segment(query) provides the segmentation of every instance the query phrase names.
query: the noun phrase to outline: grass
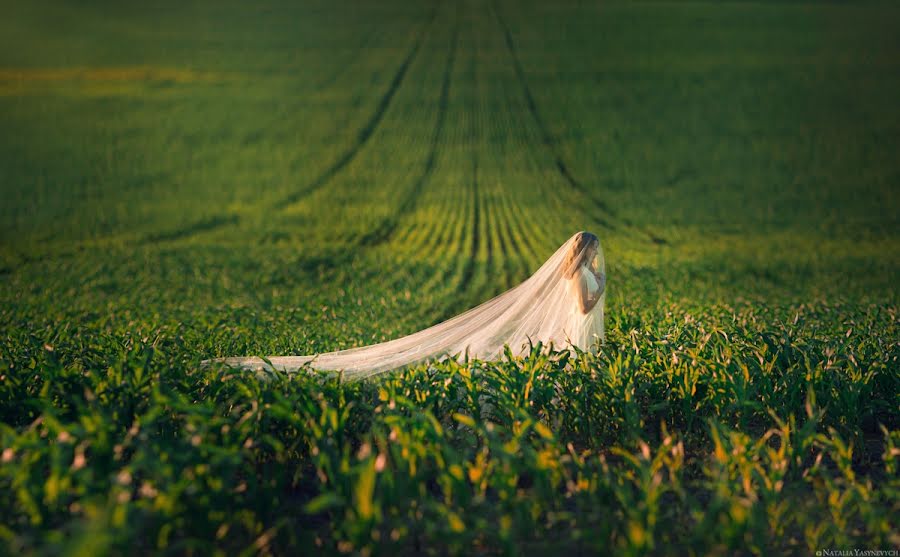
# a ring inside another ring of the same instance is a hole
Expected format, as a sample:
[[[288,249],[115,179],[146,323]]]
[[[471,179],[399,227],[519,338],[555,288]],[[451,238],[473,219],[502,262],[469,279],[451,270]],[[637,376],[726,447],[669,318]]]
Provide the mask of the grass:
[[[891,3],[629,2],[290,3],[168,2],[147,5],[0,1],[0,269],[0,536],[6,554],[450,554],[807,555],[823,549],[898,547],[899,238],[898,233],[898,7]],[[265,378],[197,365],[211,356],[305,354],[391,339],[438,322],[522,281],[575,230],[596,231],[608,258],[607,341],[598,355],[572,359],[546,346],[504,361],[433,364],[353,385],[304,374]]]

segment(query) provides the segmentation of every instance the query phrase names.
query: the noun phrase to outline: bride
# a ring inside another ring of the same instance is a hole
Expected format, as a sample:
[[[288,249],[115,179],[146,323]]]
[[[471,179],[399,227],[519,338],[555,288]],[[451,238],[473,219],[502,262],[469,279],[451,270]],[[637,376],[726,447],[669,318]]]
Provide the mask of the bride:
[[[530,344],[539,342],[595,352],[604,339],[604,312],[606,288],[605,264],[598,236],[582,230],[568,239],[533,275],[517,286],[457,316],[428,328],[397,339],[372,345],[309,356],[239,357],[205,360],[204,366],[216,361],[235,367],[261,370],[274,368],[284,371],[294,371],[308,367],[320,370],[343,371],[344,379],[359,379],[428,361],[458,356],[467,352],[470,358],[497,359],[503,356],[505,344],[517,355],[530,352]]]

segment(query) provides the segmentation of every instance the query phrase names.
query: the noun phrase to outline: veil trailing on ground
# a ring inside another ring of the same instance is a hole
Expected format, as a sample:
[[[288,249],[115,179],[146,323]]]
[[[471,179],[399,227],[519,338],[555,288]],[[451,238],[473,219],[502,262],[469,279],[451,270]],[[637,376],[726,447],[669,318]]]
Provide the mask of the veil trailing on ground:
[[[308,356],[275,356],[267,358],[270,364],[258,357],[235,357],[204,361],[204,364],[219,362],[240,368],[294,371],[308,367],[319,370],[343,371],[344,379],[358,379],[428,361],[461,356],[468,352],[469,357],[489,360],[501,358],[507,344],[515,356],[530,352],[530,345],[541,341],[546,345],[552,343],[557,348],[577,346],[584,351],[594,349],[604,339],[603,320],[605,301],[605,262],[598,237],[588,232],[579,232],[566,241],[533,275],[515,287],[455,317],[407,336],[377,344]]]

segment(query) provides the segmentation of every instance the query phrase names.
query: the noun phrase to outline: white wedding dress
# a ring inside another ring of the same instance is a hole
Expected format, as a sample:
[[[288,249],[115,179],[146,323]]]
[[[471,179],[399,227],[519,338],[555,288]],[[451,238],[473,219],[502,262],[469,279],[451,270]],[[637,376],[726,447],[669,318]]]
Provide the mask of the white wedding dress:
[[[569,282],[570,295],[577,307],[570,313],[571,319],[568,329],[573,344],[585,350],[594,351],[605,338],[604,319],[605,308],[599,302],[589,313],[583,314],[577,306],[578,288],[583,288],[591,295],[596,295],[601,289],[605,289],[605,284],[601,285],[594,273],[589,270],[587,266],[581,266],[575,278]]]
[[[453,357],[461,359],[467,354],[471,358],[494,360],[502,357],[507,345],[515,356],[528,353],[532,344],[540,341],[557,349],[564,348],[595,352],[604,339],[604,312],[606,292],[605,264],[599,240],[592,233],[579,232],[566,241],[533,275],[515,287],[457,316],[428,328],[406,336],[377,344],[315,355],[258,357],[234,357],[203,361],[204,366],[216,362],[235,367],[263,370],[274,368],[284,371],[295,371],[307,368],[319,370],[341,371],[344,379],[359,379],[429,361]],[[582,305],[582,300],[589,300],[590,309]]]

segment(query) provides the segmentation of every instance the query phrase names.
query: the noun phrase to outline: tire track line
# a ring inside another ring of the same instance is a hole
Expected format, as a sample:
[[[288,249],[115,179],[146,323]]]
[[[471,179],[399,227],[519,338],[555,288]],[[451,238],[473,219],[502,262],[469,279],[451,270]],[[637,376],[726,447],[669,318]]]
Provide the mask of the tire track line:
[[[399,226],[402,218],[410,215],[434,172],[437,162],[438,148],[444,135],[446,116],[450,104],[449,96],[458,45],[459,23],[459,8],[442,78],[438,107],[438,113],[429,146],[429,153],[423,170],[392,217],[387,218],[375,228],[359,238],[357,244],[373,248],[390,242],[394,247],[402,231],[412,228],[412,224],[404,229]],[[421,260],[421,253],[439,255],[431,260],[436,264],[434,272],[426,274],[416,288],[421,292],[430,293],[434,290],[440,291],[439,285],[448,283],[453,277],[453,269],[459,267],[442,265],[442,261],[462,255],[459,249],[464,243],[467,228],[468,210],[447,212],[446,218],[429,219],[424,229],[414,236],[416,246],[402,246],[403,256]],[[443,188],[434,201],[440,206],[455,202],[450,192]],[[412,314],[416,322],[426,317],[433,319],[435,312],[433,307],[422,308]],[[393,275],[388,281],[387,285],[398,285],[403,278]],[[452,253],[446,253],[448,247],[455,249]],[[464,201],[463,206],[467,208],[468,204]]]
[[[303,189],[294,192],[272,205],[271,209],[278,210],[296,202],[325,185],[350,163],[365,145],[376,130],[401,84],[413,60],[419,51],[424,38],[436,18],[440,4],[436,2],[427,20],[394,76],[389,87],[378,103],[375,110],[366,123],[359,131],[356,141],[343,155]],[[150,234],[135,242],[138,246],[163,241],[182,240],[198,234],[214,231],[229,225],[238,225],[243,218],[237,213],[215,215],[173,230]]]
[[[502,29],[518,80],[522,88],[528,108],[541,134],[543,143],[553,159],[558,172],[571,187],[589,199],[604,213],[610,221],[617,220],[647,236],[654,244],[667,244],[666,240],[636,226],[624,219],[620,219],[603,200],[598,198],[592,191],[585,187],[575,178],[556,148],[556,142],[549,130],[541,115],[529,86],[518,56],[517,50],[509,28],[501,15],[497,2],[493,0],[491,3],[492,9]],[[600,222],[610,230],[616,230],[615,225],[611,222]]]
[[[489,184],[488,189],[490,195],[484,197],[485,231],[485,239],[487,243],[486,286],[489,294],[495,295],[512,288],[512,276],[505,238],[503,234],[503,214],[499,205],[499,197],[505,193],[496,184]],[[470,51],[468,73],[471,89],[469,111],[472,122],[470,130],[470,142],[473,160],[473,180],[478,181],[479,165],[478,152],[482,149],[486,149],[485,138],[489,133],[489,112],[484,107],[484,93],[482,89],[484,81],[479,79],[479,62],[482,54],[482,35],[476,27],[478,21],[470,20]]]
[[[537,105],[527,81],[509,28],[500,13],[499,8],[494,0],[491,5],[496,18],[502,29],[506,45],[512,59],[514,71],[522,89],[529,111],[536,124],[544,145],[550,152],[557,170],[566,182],[573,188],[593,201],[601,210],[612,218],[616,217],[603,200],[597,199],[576,180],[561,157],[557,152],[555,142],[537,107]]]
[[[435,231],[432,235],[433,240],[429,240],[427,244],[424,244],[424,250],[428,253],[436,253],[440,252],[439,246],[446,246],[449,239],[445,241],[441,241],[444,232],[448,229],[452,229],[452,226],[446,226],[446,220],[442,230],[438,229],[440,219],[431,219],[432,226],[430,230]],[[444,198],[443,203],[453,202],[453,197],[445,188],[442,192]],[[465,219],[465,212],[456,211],[457,220],[460,218]],[[459,14],[457,11],[457,23],[459,20]],[[458,10],[460,9],[458,5]]]
[[[532,210],[523,203],[523,195],[511,190],[504,198],[507,215],[506,223],[512,249],[510,253],[516,256],[516,274],[513,278],[513,282],[519,282],[530,275],[531,266],[535,261],[542,260],[539,256],[542,252],[541,240],[553,236],[547,229],[546,222],[554,213],[548,211],[548,204],[546,200],[537,213],[537,218],[527,218]],[[513,123],[512,127],[501,127],[515,145],[516,151],[527,154],[534,154],[534,143],[529,137],[528,128],[515,126],[521,119],[520,114],[512,109],[520,99],[519,91],[503,86],[504,107],[508,122]],[[546,191],[543,180],[539,178],[537,183],[541,186],[536,195],[548,196],[548,202],[556,199],[554,191]],[[539,169],[542,165],[540,161],[532,158]]]
[[[451,317],[462,309],[469,309],[460,307],[467,297],[460,295],[469,292],[473,280],[477,279],[477,257],[482,241],[479,230],[482,225],[483,219],[479,199],[479,186],[477,182],[477,160],[471,158],[473,177],[460,200],[449,191],[444,194],[444,201],[464,210],[451,211],[456,217],[451,225],[443,227],[448,234],[440,246],[434,248],[428,253],[441,253],[436,271],[422,287],[422,291],[432,293],[435,302],[428,307],[423,307],[416,313],[418,321],[425,324],[437,323]],[[448,64],[442,93],[449,111],[449,93],[450,79],[455,63]],[[454,61],[457,55],[459,43],[459,11],[458,11],[452,47]],[[468,137],[470,141],[474,130],[470,124]]]
[[[547,228],[548,220],[558,219],[558,213],[547,210],[554,202],[558,203],[558,187],[548,183],[539,176],[537,181],[538,187],[536,193],[547,198],[536,213],[538,218],[527,218],[533,211],[531,206],[526,206],[523,202],[527,197],[513,191],[504,196],[505,206],[508,216],[506,221],[511,249],[510,254],[515,256],[513,284],[530,275],[531,267],[534,262],[544,260],[540,255],[544,253],[543,239],[555,237]],[[543,168],[545,164],[545,157],[536,157],[536,146],[542,155],[546,155],[535,143],[531,135],[532,128],[522,121],[521,114],[517,107],[522,98],[520,88],[515,86],[516,77],[512,74],[509,78],[504,79],[500,88],[503,110],[497,113],[501,125],[497,127],[509,140],[516,152],[528,155],[528,160],[533,161],[537,169]],[[522,162],[527,166],[527,160]]]
[[[434,301],[429,305],[424,304],[415,311],[415,322],[427,325],[438,323],[453,315],[452,307],[458,300],[457,296],[462,288],[462,277],[464,273],[464,267],[458,264],[461,258],[465,256],[465,240],[467,233],[470,229],[470,221],[471,217],[469,209],[472,202],[469,198],[472,189],[467,188],[460,206],[465,207],[464,211],[455,211],[456,218],[450,225],[445,227],[447,233],[443,242],[443,248],[452,248],[445,251],[434,250],[434,253],[439,254],[436,271],[421,286],[421,291],[432,295]]]
[[[470,244],[468,261],[467,261],[463,272],[461,281],[463,289],[469,290],[475,270],[481,240],[480,235],[481,218],[479,194],[478,179],[478,161],[477,154],[473,148],[472,153],[472,172],[470,184],[473,208],[473,219],[471,227],[472,238]]]
[[[505,290],[510,288],[526,277],[532,255],[525,251],[531,251],[527,236],[524,238],[514,211],[520,208],[516,191],[506,186],[510,179],[503,179],[502,173],[509,167],[502,164],[493,169],[495,173],[500,172],[501,176],[495,178],[492,185],[494,189],[493,206],[496,221],[492,223],[496,231]],[[514,94],[507,85],[516,79],[513,75],[499,75],[492,72],[487,93],[492,105],[499,101],[500,110],[488,108],[484,112],[486,120],[485,125],[491,135],[497,136],[500,142],[507,140],[507,145],[515,145],[523,134],[517,132],[516,122],[522,118],[511,109]],[[482,18],[479,36],[485,37],[488,42],[488,54],[493,55],[502,45],[496,44],[499,40],[496,34],[491,32],[494,26]],[[532,234],[538,232],[540,225],[536,224]]]
[[[472,283],[476,268],[482,240],[482,223],[487,227],[491,224],[482,218],[482,195],[480,195],[479,178],[479,151],[481,134],[477,119],[477,106],[478,84],[476,66],[475,49],[471,48],[470,52],[467,75],[470,86],[470,94],[466,108],[468,112],[469,124],[467,132],[467,139],[470,153],[471,167],[470,189],[472,193],[474,209],[474,216],[471,230],[472,236],[469,253],[470,255],[463,274],[462,285],[465,290],[472,290]],[[487,252],[486,270],[491,268],[491,248],[489,236],[484,239]],[[477,38],[473,33],[471,39],[473,44]],[[485,210],[485,217],[490,216]]]
[[[470,145],[472,160],[472,180],[476,193],[482,190],[480,179],[480,159],[479,154],[484,147],[484,129],[481,88],[478,71],[479,38],[472,24],[469,29],[471,46],[468,69],[468,75],[471,86],[471,91],[468,106],[470,121]],[[499,279],[501,292],[505,290],[506,277],[496,269],[497,263],[495,256],[497,225],[495,194],[489,188],[479,198],[482,209],[481,228],[478,232],[484,240],[486,261],[483,270],[484,278],[480,298],[487,299],[497,292],[497,284]],[[477,257],[477,249],[472,251]]]
[[[501,205],[503,227],[507,240],[505,253],[510,269],[510,284],[524,280],[528,274],[528,267],[534,254],[526,254],[523,248],[527,248],[531,252],[531,247],[520,237],[521,231],[516,224],[517,219],[513,212],[514,201],[507,195],[503,195],[503,201]]]
[[[399,204],[393,216],[387,218],[375,228],[371,230],[360,238],[360,245],[371,247],[380,245],[390,241],[398,227],[400,219],[413,211],[424,187],[431,178],[435,168],[439,146],[443,137],[446,117],[448,110],[451,80],[458,44],[458,35],[459,27],[457,22],[454,27],[452,42],[444,72],[439,103],[439,111],[429,147],[429,151],[423,171]]]
[[[485,300],[485,290],[494,291],[490,279],[493,275],[503,276],[494,272],[494,248],[491,231],[495,224],[493,220],[480,176],[481,172],[479,150],[482,146],[481,115],[479,108],[480,91],[477,70],[476,45],[470,51],[467,75],[470,86],[470,95],[465,107],[468,112],[469,124],[466,136],[470,155],[470,167],[469,192],[471,199],[471,223],[467,222],[465,230],[471,235],[460,280],[460,287],[453,291],[451,303],[445,304],[440,314],[442,318],[448,318],[462,310],[470,308]],[[485,250],[486,260],[480,270],[478,258]],[[473,32],[470,40],[472,45],[477,44],[477,36]],[[473,302],[462,307],[467,299]]]
[[[503,272],[504,290],[508,289],[512,287],[513,277],[514,273],[507,243],[506,233],[504,227],[499,225],[503,222],[501,208],[496,197],[493,201],[494,214],[497,218],[496,232],[499,252],[503,255]]]
[[[292,193],[277,203],[273,205],[272,209],[279,209],[295,203],[304,197],[316,191],[328,183],[348,165],[352,162],[367,143],[381,123],[390,104],[401,85],[413,60],[419,51],[427,30],[436,18],[437,10],[436,4],[425,27],[419,35],[392,79],[390,86],[380,100],[375,110],[366,123],[359,131],[355,142],[334,162],[305,187]]]

